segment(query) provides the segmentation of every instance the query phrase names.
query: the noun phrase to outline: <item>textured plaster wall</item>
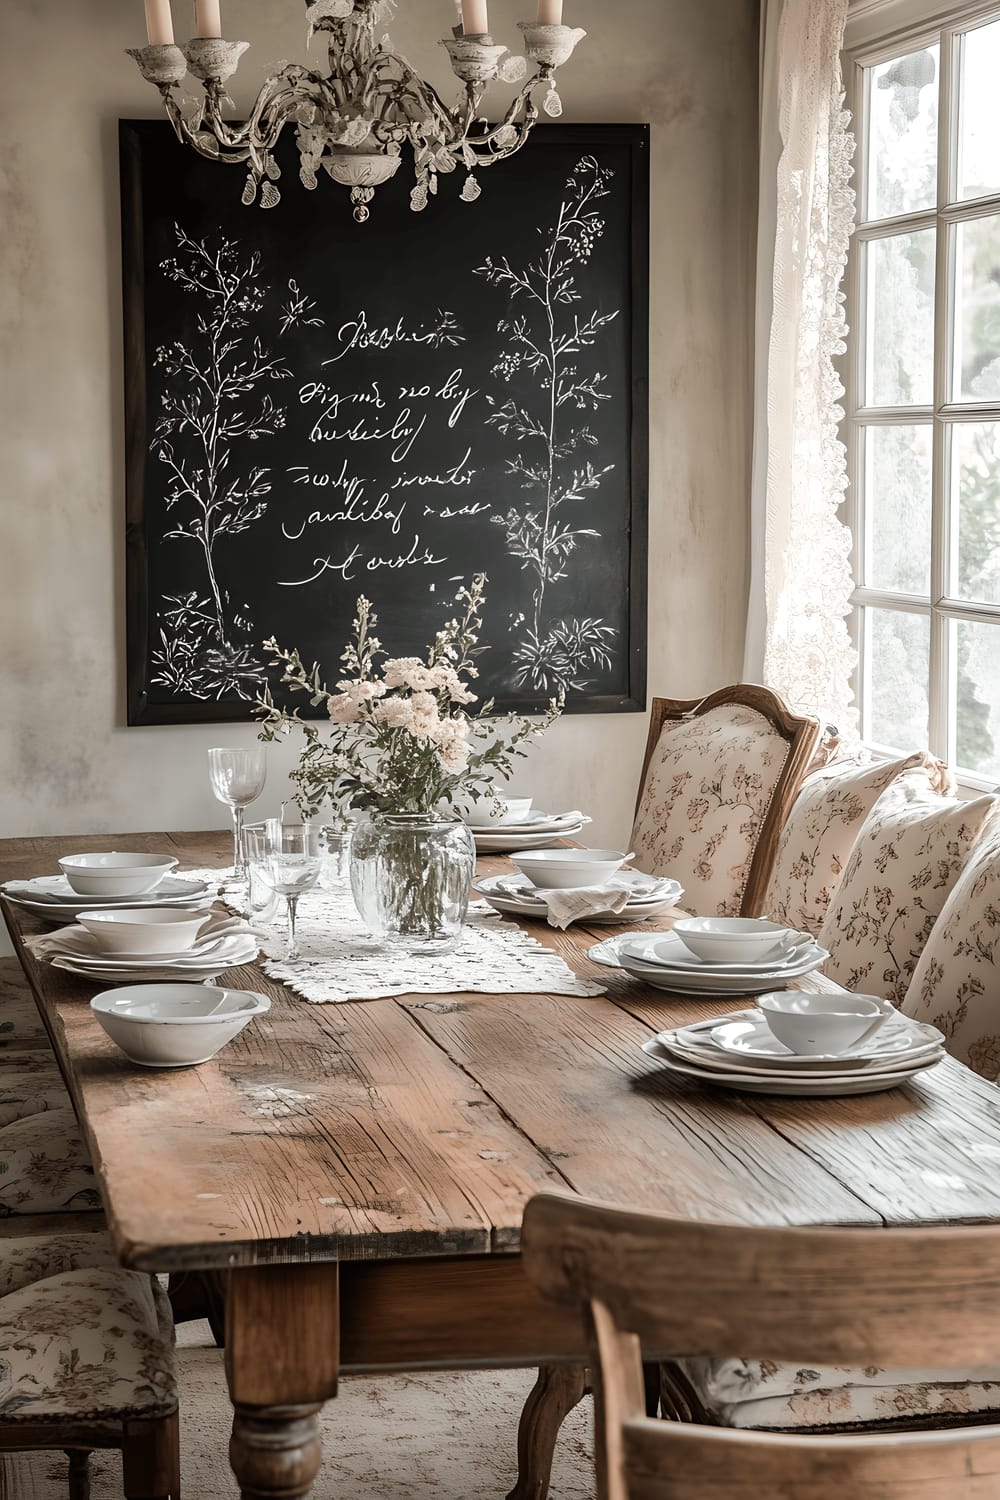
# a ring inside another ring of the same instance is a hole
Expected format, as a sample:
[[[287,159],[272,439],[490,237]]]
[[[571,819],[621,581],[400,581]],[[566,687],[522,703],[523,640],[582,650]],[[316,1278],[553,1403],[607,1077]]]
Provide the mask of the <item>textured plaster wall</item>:
[[[222,826],[227,816],[207,790],[205,750],[214,743],[251,742],[253,728],[126,728],[124,722],[123,410],[116,120],[157,113],[155,97],[122,49],[144,41],[142,0],[4,0],[0,17],[0,213],[0,617],[2,624],[0,723],[0,835]],[[739,677],[746,597],[749,294],[755,194],[756,3],[746,0],[567,0],[567,19],[591,32],[561,81],[568,120],[652,124],[650,692],[697,695]],[[625,837],[645,733],[644,715],[570,717],[554,729],[520,779],[543,806],[582,806],[594,814],[594,843]],[[238,76],[237,102],[246,100],[268,62],[301,54],[302,0],[222,0],[227,29],[253,43]],[[451,0],[401,0],[393,33],[402,52],[445,84],[446,60],[436,41],[453,19]],[[491,0],[494,30],[507,41],[533,1]],[[283,761],[273,752],[265,812],[284,795]],[[239,192],[240,177],[220,170],[219,192]],[[182,37],[190,5],[174,0],[175,22]]]

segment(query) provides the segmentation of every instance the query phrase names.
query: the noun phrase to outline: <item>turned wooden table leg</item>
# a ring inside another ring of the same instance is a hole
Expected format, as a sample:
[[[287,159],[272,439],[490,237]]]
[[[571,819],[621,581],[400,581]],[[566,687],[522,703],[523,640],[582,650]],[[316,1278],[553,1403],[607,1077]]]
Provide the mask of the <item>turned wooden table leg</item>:
[[[319,1426],[321,1404],[263,1408],[236,1405],[230,1447],[230,1464],[240,1484],[242,1500],[297,1500],[308,1495],[321,1464],[322,1448]]]
[[[565,1418],[584,1396],[587,1389],[587,1371],[583,1365],[540,1366],[536,1382],[524,1405],[518,1429],[518,1479],[506,1500],[544,1500],[548,1492],[555,1446],[560,1428]]]
[[[234,1269],[230,1274],[226,1308],[226,1372],[235,1413],[229,1457],[243,1500],[306,1500],[323,1458],[318,1419],[324,1400],[336,1394],[339,1353],[338,1271],[335,1263]]]

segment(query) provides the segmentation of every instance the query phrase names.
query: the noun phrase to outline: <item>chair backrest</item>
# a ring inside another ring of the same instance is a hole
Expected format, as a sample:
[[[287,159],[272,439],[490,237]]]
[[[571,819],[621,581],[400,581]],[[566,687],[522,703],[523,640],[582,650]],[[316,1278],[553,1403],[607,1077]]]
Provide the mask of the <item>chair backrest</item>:
[[[757,685],[737,683],[699,700],[654,699],[630,846],[637,853],[636,868],[677,878],[685,888],[684,907],[699,915],[759,915],[782,828],[816,749],[821,730],[817,719],[792,713],[774,691]]]
[[[753,1494],[796,1500],[843,1500],[847,1496],[964,1500],[1000,1494],[1000,1427],[876,1438],[802,1437],[728,1431],[646,1420],[640,1351],[649,1356],[742,1356],[808,1364],[960,1367],[1000,1362],[1000,1226],[906,1230],[764,1228],[703,1224],[617,1209],[575,1198],[541,1195],[528,1203],[521,1246],[527,1275],[546,1296],[585,1308],[596,1353],[598,1490],[603,1500],[746,1500]]]

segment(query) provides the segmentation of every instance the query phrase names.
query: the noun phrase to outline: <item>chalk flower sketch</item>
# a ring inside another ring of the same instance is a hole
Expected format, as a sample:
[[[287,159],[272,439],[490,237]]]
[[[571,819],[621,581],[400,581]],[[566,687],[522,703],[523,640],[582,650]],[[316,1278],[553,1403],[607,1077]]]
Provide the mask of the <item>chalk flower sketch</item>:
[[[153,682],[197,699],[254,698],[267,676],[253,644],[257,634],[247,605],[235,606],[220,573],[220,543],[249,530],[265,513],[271,485],[269,468],[240,461],[245,445],[271,437],[285,425],[285,411],[265,388],[268,382],[285,379],[291,373],[251,329],[264,308],[268,286],[260,280],[260,254],[242,255],[237,244],[224,238],[195,240],[176,224],[177,254],[160,261],[161,272],[199,302],[191,344],[178,340],[158,346],[154,359],[165,380],[151,448],[167,472],[166,507],[173,524],[164,537],[193,542],[200,550],[205,572],[203,588],[163,598],[159,621],[159,644],[153,653]],[[290,280],[288,304],[282,308],[281,333],[303,320],[315,324],[314,306]]]
[[[509,312],[497,325],[507,344],[490,373],[524,391],[529,376],[531,395],[488,400],[493,409],[485,420],[514,441],[515,451],[506,463],[506,473],[519,479],[526,501],[493,519],[504,528],[508,550],[532,577],[531,610],[512,615],[513,628],[524,633],[512,652],[517,686],[548,694],[582,690],[613,663],[615,629],[598,616],[568,617],[559,609],[556,585],[569,577],[570,558],[585,539],[598,539],[600,532],[582,523],[585,503],[613,468],[583,455],[599,441],[580,413],[592,412],[611,398],[597,348],[602,330],[619,315],[617,311],[584,310],[576,272],[587,264],[606,224],[599,201],[608,196],[611,172],[590,155],[581,158],[568,178],[555,224],[538,232],[546,239],[539,256],[519,269],[507,257],[489,258],[475,272],[509,295]]]

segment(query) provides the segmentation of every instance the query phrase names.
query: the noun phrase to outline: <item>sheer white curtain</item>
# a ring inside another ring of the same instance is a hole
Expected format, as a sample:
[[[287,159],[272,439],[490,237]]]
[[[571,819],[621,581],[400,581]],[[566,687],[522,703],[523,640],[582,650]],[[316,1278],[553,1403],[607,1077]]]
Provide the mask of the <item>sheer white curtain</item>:
[[[845,452],[837,434],[842,388],[834,366],[846,333],[841,286],[853,216],[852,166],[853,140],[844,106],[839,56],[849,0],[763,0],[761,54],[761,157],[757,280],[751,584],[744,677],[772,686],[797,707],[818,713],[850,735],[857,729],[850,680],[855,658],[846,622],[851,591],[850,534],[837,514],[846,484]]]

